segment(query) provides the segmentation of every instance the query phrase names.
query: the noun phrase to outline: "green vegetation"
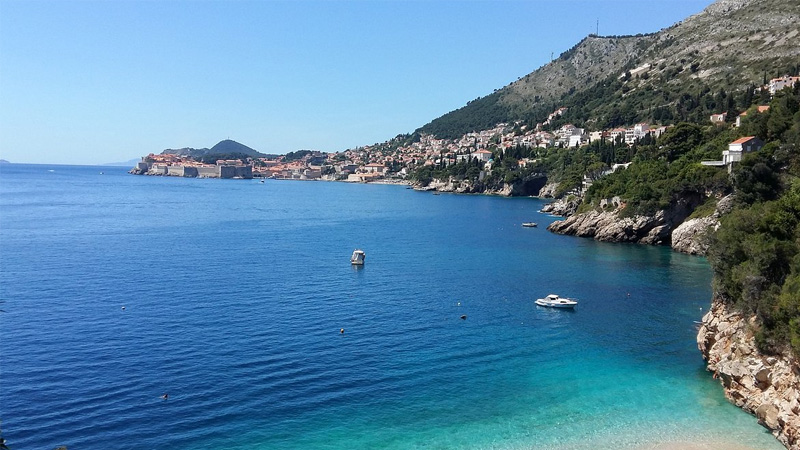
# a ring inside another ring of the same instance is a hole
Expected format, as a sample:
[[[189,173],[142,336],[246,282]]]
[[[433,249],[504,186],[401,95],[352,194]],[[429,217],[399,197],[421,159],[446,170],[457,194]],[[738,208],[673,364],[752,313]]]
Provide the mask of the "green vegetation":
[[[708,197],[707,193],[724,193],[730,189],[730,182],[726,171],[719,168],[703,166],[699,161],[711,159],[720,160],[722,150],[731,140],[732,133],[711,125],[705,129],[691,123],[681,123],[666,132],[655,142],[636,145],[631,149],[634,153],[631,166],[624,170],[619,170],[593,183],[586,193],[584,202],[597,206],[600,200],[618,196],[626,202],[625,215],[652,214],[659,210],[667,209],[678,197],[693,197],[697,199]]]
[[[720,296],[744,312],[757,315],[760,321],[757,340],[762,351],[771,352],[789,349],[800,357],[800,85],[793,91],[786,89],[776,94],[767,112],[759,113],[755,107],[750,108],[740,129],[682,123],[670,129],[654,143],[641,142],[633,147],[630,167],[597,180],[587,191],[580,212],[599,207],[599,200],[619,196],[627,203],[623,214],[649,214],[669,207],[677,199],[697,198],[698,204],[691,217],[703,217],[713,213],[717,197],[733,191],[736,199],[734,210],[722,219],[722,227],[713,235],[709,256],[715,277],[715,289]],[[748,155],[736,166],[732,178],[725,170],[699,165],[700,160],[720,159],[720,154],[733,139],[752,134],[768,142],[760,151]],[[562,183],[570,179],[566,172],[562,176]]]
[[[296,151],[287,153],[284,157],[284,161],[286,162],[299,160],[308,155],[312,153],[312,151],[310,150],[300,150]]]
[[[777,94],[770,105],[770,110],[757,116],[748,114],[752,126],[759,127],[762,122],[768,124],[764,130],[771,141],[760,151],[747,156],[737,167],[733,176],[738,205],[734,211],[722,219],[722,225],[713,238],[709,256],[715,275],[715,289],[723,298],[745,312],[758,315],[761,325],[756,336],[761,350],[768,352],[788,349],[800,356],[800,111],[800,86],[793,92],[785,90]]]
[[[231,154],[235,153],[244,154],[253,157],[264,157],[267,156],[247,146],[227,138],[226,140],[221,141],[208,150],[208,154]]]

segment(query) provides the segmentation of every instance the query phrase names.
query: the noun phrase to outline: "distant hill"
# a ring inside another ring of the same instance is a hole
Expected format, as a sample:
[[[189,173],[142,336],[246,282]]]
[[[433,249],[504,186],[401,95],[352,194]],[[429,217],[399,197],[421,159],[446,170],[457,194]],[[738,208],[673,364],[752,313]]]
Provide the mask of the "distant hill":
[[[264,156],[261,153],[247,146],[232,140],[229,139],[221,141],[211,148],[209,152],[213,154],[218,153],[240,153],[255,156]]]
[[[709,105],[709,100],[701,97],[709,93],[713,95],[721,90],[738,93],[764,84],[765,79],[791,74],[796,75],[800,67],[799,29],[800,13],[796,0],[718,0],[700,13],[670,27],[648,35],[626,36],[589,36],[548,64],[487,96],[470,101],[463,107],[442,116],[419,128],[416,133],[429,133],[441,138],[455,138],[469,132],[489,129],[498,123],[520,121],[533,124],[542,121],[558,106],[572,107],[565,119],[583,124],[588,120],[598,121],[596,128],[648,120],[664,122],[694,119],[691,115],[697,103],[703,103],[703,113],[712,107],[721,113],[728,105]],[[691,91],[691,98],[681,98]]]
[[[10,162],[6,160],[2,159],[0,159],[0,164],[10,164]]]
[[[211,148],[203,148],[197,149],[188,147],[177,149],[166,149],[160,154],[173,154],[185,157],[190,157],[196,159],[200,159],[206,156],[211,155],[242,154],[256,158],[269,157],[275,155],[270,155],[259,152],[245,145],[229,139],[226,139],[218,143]]]
[[[141,162],[141,158],[136,158],[123,162],[116,162],[101,164],[103,166],[118,166],[123,167],[121,166],[128,167],[135,166],[140,160]]]

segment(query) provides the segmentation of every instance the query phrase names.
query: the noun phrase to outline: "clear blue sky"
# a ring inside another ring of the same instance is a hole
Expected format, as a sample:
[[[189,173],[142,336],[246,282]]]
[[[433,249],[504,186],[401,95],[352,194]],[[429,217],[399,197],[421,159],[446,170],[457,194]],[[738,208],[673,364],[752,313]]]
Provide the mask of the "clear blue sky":
[[[600,35],[654,32],[700,11],[712,0],[523,0],[295,1],[142,1],[0,0],[0,158],[17,163],[99,164],[127,160],[168,148],[209,147],[228,137],[265,153],[282,153],[302,149],[335,151],[384,141],[400,133],[410,132],[431,120],[532,72],[594,31],[599,18]]]

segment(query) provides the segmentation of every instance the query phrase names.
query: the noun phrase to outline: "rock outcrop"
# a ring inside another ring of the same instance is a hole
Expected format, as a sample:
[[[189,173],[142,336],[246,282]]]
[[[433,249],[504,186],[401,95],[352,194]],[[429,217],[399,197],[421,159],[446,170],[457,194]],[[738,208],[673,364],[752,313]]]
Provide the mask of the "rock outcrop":
[[[755,318],[746,318],[716,298],[709,312],[703,317],[697,338],[698,347],[707,363],[707,369],[721,381],[727,398],[737,406],[755,415],[760,423],[772,431],[773,435],[789,449],[800,449],[800,367],[795,357],[784,355],[764,355],[758,351],[753,333],[758,324]]]
[[[472,193],[474,188],[470,182],[465,180],[456,180],[452,179],[444,180],[435,179],[426,186],[422,187],[418,186],[414,188],[418,190],[446,192],[463,193]]]
[[[665,214],[662,210],[652,216],[637,215],[632,217],[619,217],[619,210],[607,211],[600,211],[595,210],[584,213],[570,216],[566,220],[554,222],[548,227],[550,231],[561,234],[575,235],[581,237],[591,237],[598,241],[613,242],[633,242],[656,245],[669,244],[670,230],[665,221]]]
[[[673,230],[671,236],[671,245],[674,250],[693,255],[706,255],[709,245],[708,235],[709,231],[718,229],[719,221],[716,217],[709,217],[690,219],[685,221]]]
[[[555,198],[557,190],[558,192],[559,183],[546,183],[540,190],[538,196],[541,198]]]
[[[636,215],[628,217],[621,217],[625,204],[617,198],[601,201],[601,208],[580,214],[573,215],[581,199],[576,200],[573,205],[563,198],[543,207],[542,212],[566,216],[566,220],[552,223],[547,229],[553,232],[584,237],[590,237],[600,241],[611,242],[627,242],[654,245],[670,245],[674,250],[695,255],[705,255],[709,245],[708,234],[719,227],[719,218],[731,210],[734,198],[730,195],[720,199],[714,213],[707,217],[685,220],[688,216],[701,201],[696,195],[676,199],[669,209],[659,211],[652,215]]]
[[[693,194],[677,198],[667,210],[661,210],[652,215],[635,215],[628,217],[620,217],[626,205],[615,202],[607,203],[607,207],[617,206],[613,209],[592,210],[581,214],[573,215],[562,221],[552,223],[547,229],[553,232],[584,237],[591,237],[596,240],[608,242],[628,242],[655,245],[671,245],[672,230],[683,221],[700,202],[699,196]]]
[[[686,220],[672,231],[671,244],[674,250],[689,254],[698,255],[706,255],[709,245],[709,234],[719,228],[720,224],[720,218],[732,210],[734,199],[734,195],[728,195],[718,200],[714,213],[710,216]]]
[[[569,197],[564,197],[556,200],[542,207],[541,212],[564,217],[572,216],[577,210],[581,202],[581,198]]]
[[[414,185],[415,190],[460,193],[470,193],[496,195],[512,197],[519,196],[533,196],[538,195],[543,186],[545,186],[547,179],[541,175],[534,175],[512,183],[504,183],[494,186],[489,186],[481,182],[474,183],[469,180],[463,180],[451,178],[446,180],[434,179],[424,186],[418,184]]]

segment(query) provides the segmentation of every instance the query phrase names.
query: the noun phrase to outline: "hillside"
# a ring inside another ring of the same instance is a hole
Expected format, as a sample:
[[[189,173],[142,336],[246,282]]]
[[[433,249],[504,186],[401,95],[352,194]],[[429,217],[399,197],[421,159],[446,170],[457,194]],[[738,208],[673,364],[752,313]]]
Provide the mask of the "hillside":
[[[197,149],[188,147],[177,149],[165,149],[160,154],[173,154],[184,157],[188,157],[196,159],[200,159],[209,155],[245,155],[249,157],[267,157],[268,155],[261,153],[245,145],[229,139],[226,139],[219,142],[211,148],[205,148]]]
[[[763,84],[764,79],[797,72],[800,53],[797,24],[800,20],[800,10],[795,0],[719,0],[700,13],[654,34],[622,37],[612,36],[589,36],[548,64],[487,96],[472,101],[463,107],[442,116],[419,128],[417,132],[452,139],[469,132],[488,129],[501,122],[523,121],[532,124],[540,122],[558,106],[572,107],[565,119],[590,128],[619,125],[654,119],[665,124],[690,119],[700,103],[704,114],[719,91],[742,93],[749,87]],[[723,103],[712,105],[719,112],[731,105]],[[694,98],[684,98],[688,92],[693,93]]]
[[[209,153],[214,154],[237,153],[246,154],[246,155],[259,157],[264,155],[257,151],[245,145],[229,139],[221,141],[212,147],[209,151]]]

